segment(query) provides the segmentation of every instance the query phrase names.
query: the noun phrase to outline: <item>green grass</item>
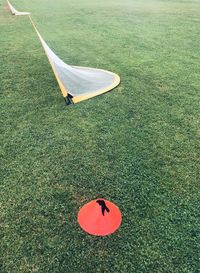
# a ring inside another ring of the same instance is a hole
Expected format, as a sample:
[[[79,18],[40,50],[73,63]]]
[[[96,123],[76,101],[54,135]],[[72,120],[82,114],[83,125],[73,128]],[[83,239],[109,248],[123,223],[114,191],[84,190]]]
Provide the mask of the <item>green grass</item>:
[[[30,0],[11,0],[12,4],[18,9],[32,12],[32,17],[43,37],[61,58],[69,64],[96,67],[110,70],[119,74],[122,81],[120,86],[111,92],[70,107],[65,106],[64,101],[42,48],[27,17],[12,17],[6,8],[5,1],[0,0],[0,81],[1,151],[0,208],[0,273],[26,273],[30,272],[47,273],[122,273],[198,273],[200,269],[200,191],[199,181],[200,159],[200,109],[200,2],[193,0],[183,1],[179,0],[78,0]],[[79,208],[87,202],[98,197],[103,197],[117,203],[123,214],[123,222],[121,228],[110,237],[93,237],[83,232],[78,225],[76,219]]]

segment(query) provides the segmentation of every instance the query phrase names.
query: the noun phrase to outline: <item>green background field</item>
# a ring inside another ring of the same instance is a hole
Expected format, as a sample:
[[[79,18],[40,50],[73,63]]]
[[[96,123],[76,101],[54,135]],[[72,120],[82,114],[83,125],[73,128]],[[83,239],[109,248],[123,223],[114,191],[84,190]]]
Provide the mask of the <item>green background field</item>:
[[[0,202],[0,273],[26,273],[30,272],[53,273],[121,273],[200,273],[200,188],[199,183],[200,155],[200,2],[193,0],[183,1],[173,0],[55,0],[12,0],[11,3],[19,10],[30,11],[41,34],[51,48],[68,64],[95,67],[110,70],[120,75],[122,84],[113,91],[70,107],[66,107],[58,86],[45,55],[30,23],[28,17],[14,17],[9,13],[5,1],[0,0],[0,81],[1,151]],[[94,237],[83,232],[77,224],[77,214],[80,207],[87,202],[98,197],[102,197],[114,202],[119,206],[123,214],[123,222],[121,228],[110,237]]]

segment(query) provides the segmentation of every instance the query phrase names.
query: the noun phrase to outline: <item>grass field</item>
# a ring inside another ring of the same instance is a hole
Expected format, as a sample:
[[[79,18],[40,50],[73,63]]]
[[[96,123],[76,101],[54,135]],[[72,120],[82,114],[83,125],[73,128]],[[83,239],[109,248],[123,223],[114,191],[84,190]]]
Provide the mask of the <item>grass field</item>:
[[[200,2],[196,0],[78,0],[11,0],[16,9],[30,11],[35,22],[43,37],[59,56],[69,64],[94,67],[110,70],[120,75],[122,81],[119,87],[108,93],[67,108],[41,46],[27,17],[13,17],[8,11],[4,0],[0,0],[0,86],[1,146],[0,207],[0,273],[96,273],[196,273],[200,272],[200,188],[199,184],[200,154]],[[110,237],[93,237],[83,232],[78,225],[76,219],[79,208],[87,202],[98,197],[102,197],[114,202],[119,206],[123,214],[123,222],[121,228]]]

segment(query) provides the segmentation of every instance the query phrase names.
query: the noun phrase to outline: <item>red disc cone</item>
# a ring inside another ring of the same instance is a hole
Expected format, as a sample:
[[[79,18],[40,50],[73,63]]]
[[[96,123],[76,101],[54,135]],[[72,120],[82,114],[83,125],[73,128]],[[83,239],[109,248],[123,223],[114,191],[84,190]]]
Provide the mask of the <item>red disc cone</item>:
[[[103,236],[108,235],[116,231],[119,227],[121,223],[122,219],[122,215],[119,209],[116,205],[109,201],[102,199],[98,199],[90,202],[86,204],[79,210],[78,217],[78,222],[82,229],[88,233],[94,235],[99,236]]]

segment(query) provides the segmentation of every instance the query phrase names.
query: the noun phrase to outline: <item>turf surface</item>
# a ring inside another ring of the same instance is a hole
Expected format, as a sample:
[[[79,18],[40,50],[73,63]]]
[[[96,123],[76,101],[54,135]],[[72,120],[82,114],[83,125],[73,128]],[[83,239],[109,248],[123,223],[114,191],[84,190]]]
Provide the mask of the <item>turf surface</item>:
[[[26,273],[30,272],[53,273],[92,273],[97,272],[122,273],[196,273],[200,272],[200,192],[199,188],[200,152],[200,128],[199,124],[200,112],[200,2],[193,0],[183,1],[157,0],[100,0],[71,1],[67,0],[11,0],[12,4],[18,9],[32,12],[32,17],[45,40],[63,60],[70,64],[108,69],[119,74],[122,80],[121,85],[111,92],[70,107],[66,107],[45,55],[27,17],[14,17],[9,14],[4,0],[0,0],[0,79],[1,151],[0,210],[0,273]],[[107,237],[94,237],[86,234],[79,227],[76,219],[79,208],[87,202],[98,197],[103,197],[117,203],[123,214],[123,224],[115,234]]]

